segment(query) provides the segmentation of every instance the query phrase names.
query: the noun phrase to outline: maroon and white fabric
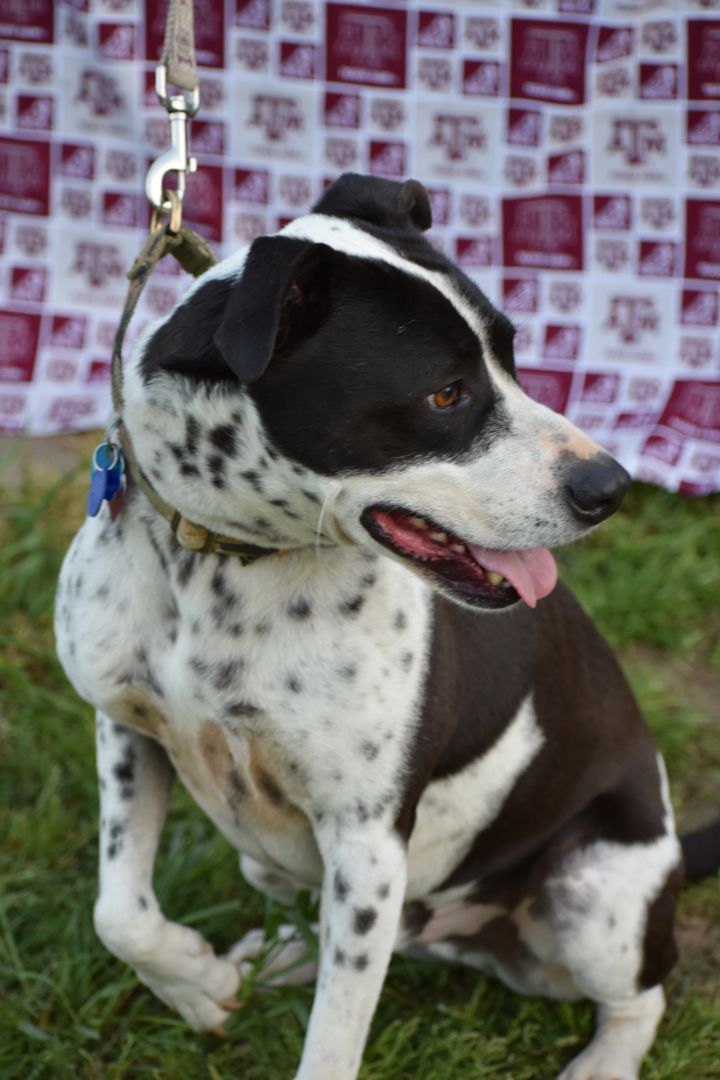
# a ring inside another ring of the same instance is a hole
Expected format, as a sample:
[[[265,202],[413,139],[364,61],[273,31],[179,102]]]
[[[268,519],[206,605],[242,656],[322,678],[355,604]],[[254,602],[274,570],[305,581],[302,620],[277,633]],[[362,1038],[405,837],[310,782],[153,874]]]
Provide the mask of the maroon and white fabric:
[[[516,320],[522,380],[532,395],[568,415],[617,455],[636,476],[691,493],[720,489],[720,0],[494,0],[343,2],[319,0],[197,0],[195,33],[202,72],[201,110],[190,141],[201,168],[189,181],[186,218],[224,254],[306,210],[329,180],[346,170],[421,179],[431,191],[435,240]],[[165,147],[169,128],[153,90],[153,61],[161,51],[165,0],[0,0],[0,429],[45,434],[102,425],[109,415],[109,350],[125,292],[125,273],[141,243],[148,213],[142,187],[147,163]],[[130,335],[172,307],[187,284],[171,260],[164,260],[147,289]]]

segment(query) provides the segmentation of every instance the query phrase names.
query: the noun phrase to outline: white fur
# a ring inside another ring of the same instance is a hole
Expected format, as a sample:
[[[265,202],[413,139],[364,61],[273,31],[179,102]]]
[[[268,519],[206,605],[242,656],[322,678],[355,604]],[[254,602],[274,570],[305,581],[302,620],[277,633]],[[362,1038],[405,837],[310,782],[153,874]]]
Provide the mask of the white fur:
[[[477,831],[487,828],[500,814],[504,802],[540,750],[545,740],[536,719],[531,697],[527,696],[512,720],[485,754],[451,776],[431,783],[425,790],[419,802],[415,829],[411,837],[408,854],[408,881],[407,898],[411,900],[426,896],[438,887],[460,863],[469,850]]]
[[[562,959],[571,971],[582,994],[595,1000],[620,1001],[628,997],[628,987],[635,985],[639,972],[647,908],[660,891],[668,875],[681,859],[680,845],[675,833],[666,772],[662,757],[657,756],[664,809],[665,834],[649,843],[596,842],[574,852],[564,863],[557,877],[548,881],[546,889],[554,901],[555,923]],[[582,967],[576,960],[583,957]]]
[[[661,987],[657,986],[617,1005],[602,1005],[597,1012],[596,1034],[588,1047],[563,1070],[557,1080],[635,1080],[639,1077],[642,1060],[652,1043],[665,1008],[664,994]]]

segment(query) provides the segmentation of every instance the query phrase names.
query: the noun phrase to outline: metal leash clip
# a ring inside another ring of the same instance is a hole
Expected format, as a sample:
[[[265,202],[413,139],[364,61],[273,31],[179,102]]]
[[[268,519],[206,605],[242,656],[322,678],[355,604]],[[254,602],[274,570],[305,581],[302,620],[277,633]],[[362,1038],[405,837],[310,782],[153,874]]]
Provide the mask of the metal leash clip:
[[[185,191],[186,174],[196,172],[197,160],[189,155],[188,138],[188,122],[199,109],[199,89],[167,95],[167,70],[165,64],[159,64],[155,69],[155,88],[159,101],[167,111],[170,124],[171,146],[152,163],[148,170],[145,183],[146,196],[153,207],[153,226],[157,226],[161,214],[170,213],[169,231],[177,232],[181,224],[182,202]],[[175,197],[164,188],[164,179],[168,172],[177,172],[177,192]]]

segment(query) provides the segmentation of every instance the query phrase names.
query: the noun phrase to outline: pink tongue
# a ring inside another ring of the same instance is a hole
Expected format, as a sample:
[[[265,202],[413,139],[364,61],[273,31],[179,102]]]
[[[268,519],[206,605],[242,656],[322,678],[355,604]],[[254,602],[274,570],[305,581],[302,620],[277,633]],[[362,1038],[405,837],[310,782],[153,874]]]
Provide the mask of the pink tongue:
[[[537,549],[522,551],[502,551],[487,549],[471,544],[467,544],[468,549],[477,563],[485,569],[498,572],[510,582],[524,601],[533,609],[539,600],[548,595],[557,583],[557,567],[553,556],[548,549]]]

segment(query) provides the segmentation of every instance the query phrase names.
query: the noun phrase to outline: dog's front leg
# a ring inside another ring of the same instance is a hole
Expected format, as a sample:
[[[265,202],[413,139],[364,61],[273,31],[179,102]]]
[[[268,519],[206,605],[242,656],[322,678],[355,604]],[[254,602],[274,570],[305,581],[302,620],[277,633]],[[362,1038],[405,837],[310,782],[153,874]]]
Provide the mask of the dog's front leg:
[[[317,831],[317,839],[325,863],[321,905],[320,965],[316,993],[302,1059],[296,1080],[351,1080],[356,1077],[370,1024],[397,936],[406,880],[406,854],[403,842],[387,827],[368,822],[347,828],[337,821],[325,823]]]
[[[203,1030],[219,1029],[228,1015],[227,1002],[236,992],[240,976],[235,964],[214,954],[210,945],[194,930],[164,919],[152,887],[153,867],[174,773],[164,750],[152,740],[97,713],[97,755],[101,799],[100,862],[100,889],[94,912],[95,931],[109,950],[134,968],[139,978],[164,1002],[177,1010],[193,1027]]]

